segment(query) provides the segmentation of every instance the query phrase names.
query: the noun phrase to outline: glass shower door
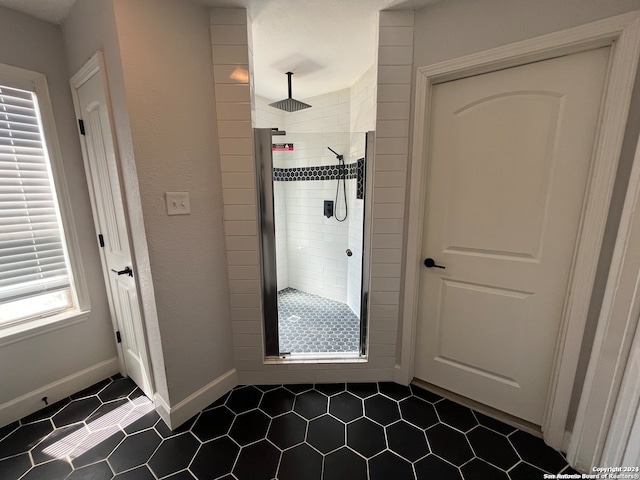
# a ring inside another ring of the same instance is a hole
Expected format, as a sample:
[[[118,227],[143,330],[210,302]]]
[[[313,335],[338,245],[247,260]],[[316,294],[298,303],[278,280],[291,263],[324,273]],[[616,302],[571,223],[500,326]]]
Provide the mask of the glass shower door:
[[[255,134],[261,235],[263,306],[265,318],[265,343],[267,356],[355,356],[365,354],[368,281],[368,231],[366,170],[372,166],[367,160],[367,136],[363,133],[278,133],[273,138],[270,129],[256,129]]]

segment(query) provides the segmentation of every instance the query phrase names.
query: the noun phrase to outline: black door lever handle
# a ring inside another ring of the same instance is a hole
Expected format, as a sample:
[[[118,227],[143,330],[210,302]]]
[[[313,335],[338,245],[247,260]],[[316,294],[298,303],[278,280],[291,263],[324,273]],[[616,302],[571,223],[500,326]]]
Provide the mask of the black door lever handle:
[[[123,270],[119,271],[112,269],[111,271],[116,273],[119,275],[128,275],[131,277],[133,277],[133,270],[128,266],[126,266]]]
[[[428,268],[434,268],[432,267],[444,269],[446,268],[445,266],[437,265],[433,259],[431,258],[426,258],[424,261],[424,265]]]

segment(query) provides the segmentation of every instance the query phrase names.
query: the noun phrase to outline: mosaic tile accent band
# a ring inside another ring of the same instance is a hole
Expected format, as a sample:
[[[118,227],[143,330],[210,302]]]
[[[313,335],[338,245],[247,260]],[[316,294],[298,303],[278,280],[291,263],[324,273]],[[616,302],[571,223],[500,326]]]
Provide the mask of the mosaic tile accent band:
[[[303,181],[326,180],[338,180],[342,167],[339,165],[325,165],[318,166],[291,168],[273,168],[273,181]],[[350,164],[345,165],[347,179],[352,179],[357,178],[357,172],[358,164],[355,162]]]
[[[357,178],[356,199],[364,199],[364,192],[365,170],[365,158],[357,159]]]

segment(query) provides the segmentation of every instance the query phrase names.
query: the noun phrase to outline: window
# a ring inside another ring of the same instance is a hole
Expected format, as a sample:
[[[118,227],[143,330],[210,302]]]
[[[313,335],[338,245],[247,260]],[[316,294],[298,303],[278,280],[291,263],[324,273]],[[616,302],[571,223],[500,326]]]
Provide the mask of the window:
[[[53,125],[49,125],[49,135],[43,121],[43,105],[50,109],[44,76],[0,64],[0,331],[11,327],[41,325],[41,319],[61,319],[79,312],[79,299],[74,287],[71,261],[59,199],[56,190],[56,183],[64,183],[63,176],[54,174],[52,152],[58,150]]]

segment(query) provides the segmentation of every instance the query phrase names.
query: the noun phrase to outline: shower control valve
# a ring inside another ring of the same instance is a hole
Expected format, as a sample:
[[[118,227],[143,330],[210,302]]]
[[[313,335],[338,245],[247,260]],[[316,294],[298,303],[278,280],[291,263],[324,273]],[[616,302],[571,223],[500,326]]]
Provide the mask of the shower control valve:
[[[324,203],[324,216],[328,218],[330,218],[335,215],[334,214],[334,201],[330,200],[325,200]]]

